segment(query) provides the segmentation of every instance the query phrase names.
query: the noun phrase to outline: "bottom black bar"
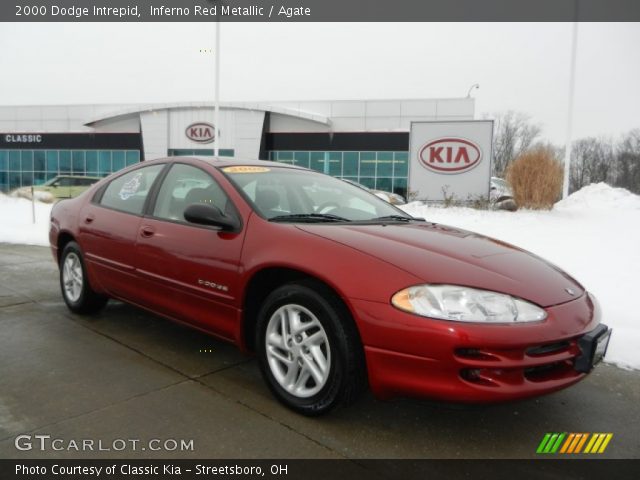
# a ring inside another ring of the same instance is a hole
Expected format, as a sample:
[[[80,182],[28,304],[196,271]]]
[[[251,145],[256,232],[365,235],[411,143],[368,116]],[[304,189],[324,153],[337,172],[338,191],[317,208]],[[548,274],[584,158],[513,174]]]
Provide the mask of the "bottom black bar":
[[[535,479],[583,479],[604,478],[611,480],[639,478],[640,460],[607,460],[585,459],[561,460],[550,459],[532,460],[277,460],[67,460],[30,460],[0,460],[0,479],[5,480],[78,480],[93,479],[110,480],[133,479],[185,480],[223,477],[320,480],[393,479],[411,480],[456,479],[514,479],[518,480]]]

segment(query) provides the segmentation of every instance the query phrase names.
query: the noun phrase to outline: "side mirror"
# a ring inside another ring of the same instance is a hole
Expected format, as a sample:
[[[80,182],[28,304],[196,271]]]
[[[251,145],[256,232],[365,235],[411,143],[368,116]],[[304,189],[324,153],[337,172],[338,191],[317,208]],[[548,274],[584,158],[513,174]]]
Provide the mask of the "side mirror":
[[[240,225],[237,219],[229,216],[224,215],[220,209],[214,205],[210,204],[202,204],[198,203],[189,205],[184,212],[184,217],[188,222],[201,225],[205,225],[218,227],[224,231],[233,231],[239,229]]]

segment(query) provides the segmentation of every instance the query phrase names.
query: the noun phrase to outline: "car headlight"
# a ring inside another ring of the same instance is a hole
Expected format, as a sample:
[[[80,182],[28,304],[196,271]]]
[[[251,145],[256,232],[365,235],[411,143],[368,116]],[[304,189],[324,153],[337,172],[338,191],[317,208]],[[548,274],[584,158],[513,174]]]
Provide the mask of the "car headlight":
[[[494,323],[511,323],[532,322],[544,320],[547,316],[546,312],[541,308],[533,304],[506,294],[454,285],[420,285],[403,289],[392,296],[391,303],[398,309],[426,317],[463,322]]]

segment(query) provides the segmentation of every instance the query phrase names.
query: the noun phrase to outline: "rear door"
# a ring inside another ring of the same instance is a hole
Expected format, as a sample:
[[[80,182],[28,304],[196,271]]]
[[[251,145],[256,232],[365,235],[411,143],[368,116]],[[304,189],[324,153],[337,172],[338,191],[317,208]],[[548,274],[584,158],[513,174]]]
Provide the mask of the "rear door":
[[[80,211],[79,226],[79,239],[91,276],[113,295],[136,302],[137,288],[134,262],[136,257],[134,249],[143,210],[151,188],[165,164],[156,164],[145,167],[136,169],[115,178],[89,203]]]
[[[224,190],[208,171],[189,164],[174,163],[165,177],[147,217],[139,225],[136,246],[136,263],[140,289],[139,294],[144,304],[157,311],[166,313],[172,317],[195,325],[228,339],[232,339],[235,331],[240,299],[239,273],[241,253],[245,230],[241,228],[235,232],[223,232],[215,228],[188,223],[184,218],[184,208],[193,203],[208,203],[216,206],[227,215],[241,217]]]

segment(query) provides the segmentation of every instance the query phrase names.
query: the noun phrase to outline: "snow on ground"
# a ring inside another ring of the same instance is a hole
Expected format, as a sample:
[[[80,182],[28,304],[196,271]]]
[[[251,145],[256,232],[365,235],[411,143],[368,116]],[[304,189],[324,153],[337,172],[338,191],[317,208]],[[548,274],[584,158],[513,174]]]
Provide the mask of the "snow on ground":
[[[510,243],[535,253],[559,266],[573,276],[598,298],[603,310],[603,322],[614,329],[605,361],[622,367],[640,369],[640,307],[637,302],[640,295],[640,196],[600,183],[587,186],[558,203],[551,211],[520,210],[516,212],[494,211],[481,211],[468,208],[444,208],[420,205],[417,201],[402,208],[409,213],[433,221],[481,233]]]
[[[433,221],[474,231],[506,241],[531,251],[551,261],[572,275],[597,297],[603,309],[603,321],[614,329],[606,361],[622,367],[640,369],[640,308],[636,302],[640,294],[640,196],[601,183],[587,186],[559,203],[550,211],[536,211],[520,210],[516,212],[484,211],[467,208],[445,208],[422,205],[416,202],[403,207],[408,213]],[[36,223],[32,224],[31,201],[24,199],[10,197],[0,194],[0,242],[40,245],[48,245],[48,221],[51,205],[36,202]]]
[[[0,223],[1,227],[0,234],[0,242],[48,246],[48,225],[49,217],[52,205],[39,202],[35,202],[35,224],[33,223],[32,206],[31,200],[9,196],[0,193]]]

